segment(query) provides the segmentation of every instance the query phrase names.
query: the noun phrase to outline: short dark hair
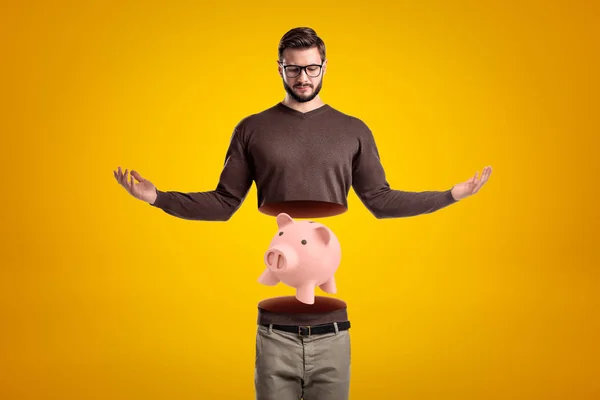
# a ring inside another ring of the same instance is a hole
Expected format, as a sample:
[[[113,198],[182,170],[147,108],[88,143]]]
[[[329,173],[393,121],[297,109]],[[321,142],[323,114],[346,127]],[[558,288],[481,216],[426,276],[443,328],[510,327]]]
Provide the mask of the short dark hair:
[[[306,27],[300,27],[289,30],[281,39],[278,48],[278,53],[279,61],[282,61],[282,56],[285,49],[308,49],[314,47],[318,47],[322,62],[326,60],[326,49],[323,41],[316,33],[313,29]]]

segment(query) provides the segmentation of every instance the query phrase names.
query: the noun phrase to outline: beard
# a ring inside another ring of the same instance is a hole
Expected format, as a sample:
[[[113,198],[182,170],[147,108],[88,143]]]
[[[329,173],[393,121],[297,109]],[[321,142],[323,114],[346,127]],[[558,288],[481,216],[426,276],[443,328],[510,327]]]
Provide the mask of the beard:
[[[312,93],[308,95],[299,95],[282,79],[285,90],[296,102],[301,103],[308,102],[314,99],[320,92],[322,88],[323,79],[321,79],[319,83]],[[302,86],[301,84],[296,86]]]

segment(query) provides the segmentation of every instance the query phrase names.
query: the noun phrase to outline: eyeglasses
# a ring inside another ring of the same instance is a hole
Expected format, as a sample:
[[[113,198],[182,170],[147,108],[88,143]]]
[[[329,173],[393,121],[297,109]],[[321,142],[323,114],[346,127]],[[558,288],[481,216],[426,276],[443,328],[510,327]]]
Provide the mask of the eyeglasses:
[[[279,62],[284,69],[285,73],[288,78],[294,78],[300,75],[303,69],[306,73],[308,77],[318,77],[321,72],[323,64],[313,64],[305,66],[289,65],[285,65],[281,62]]]

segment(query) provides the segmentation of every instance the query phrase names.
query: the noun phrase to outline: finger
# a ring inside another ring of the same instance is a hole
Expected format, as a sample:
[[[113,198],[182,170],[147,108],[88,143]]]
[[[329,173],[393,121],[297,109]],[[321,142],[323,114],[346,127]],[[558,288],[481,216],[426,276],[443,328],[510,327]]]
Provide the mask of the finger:
[[[478,192],[485,183],[487,179],[482,179],[477,185],[474,192]]]
[[[479,189],[480,188],[483,181],[483,179],[485,172],[485,168],[480,177],[474,180],[473,185],[471,189],[471,194],[475,194]],[[477,177],[479,173],[478,171],[475,175],[475,177]]]
[[[486,167],[484,170],[484,172],[482,178],[482,184],[486,182],[487,182],[488,179],[491,171],[490,172],[490,167]]]
[[[124,180],[125,175],[125,171],[121,168],[120,167],[119,173],[120,177],[119,175],[120,182],[122,185],[126,187]]]
[[[128,190],[132,190],[131,189],[129,185],[128,178],[129,180],[129,172],[126,168],[123,177],[123,182],[125,186]]]
[[[470,182],[472,183],[476,183],[478,175],[478,170],[473,177],[472,177]]]
[[[484,176],[482,180],[483,180],[483,183],[487,182],[488,178],[489,180],[490,170],[488,169],[487,168],[484,174]]]
[[[133,170],[131,171],[131,175],[135,177],[138,180],[136,181],[142,182],[146,180],[137,172],[138,171]]]
[[[130,174],[129,184],[131,193],[135,198],[136,187],[135,178]]]

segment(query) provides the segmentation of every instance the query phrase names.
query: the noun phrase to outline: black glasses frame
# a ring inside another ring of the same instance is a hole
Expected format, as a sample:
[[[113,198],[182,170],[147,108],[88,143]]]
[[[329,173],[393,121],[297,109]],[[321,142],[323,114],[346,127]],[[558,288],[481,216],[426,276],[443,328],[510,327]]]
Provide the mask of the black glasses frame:
[[[283,62],[279,61],[279,63],[284,70],[284,72],[288,78],[294,78],[300,76],[303,70],[309,77],[319,77],[322,72],[322,68],[324,64],[324,61],[320,64],[312,64],[304,66],[294,65],[283,65]],[[288,67],[293,67],[300,68],[300,69],[297,75],[291,76],[288,75],[287,70]],[[307,68],[311,67],[315,67],[318,66],[319,68],[319,73],[315,76],[310,75],[307,70]]]

